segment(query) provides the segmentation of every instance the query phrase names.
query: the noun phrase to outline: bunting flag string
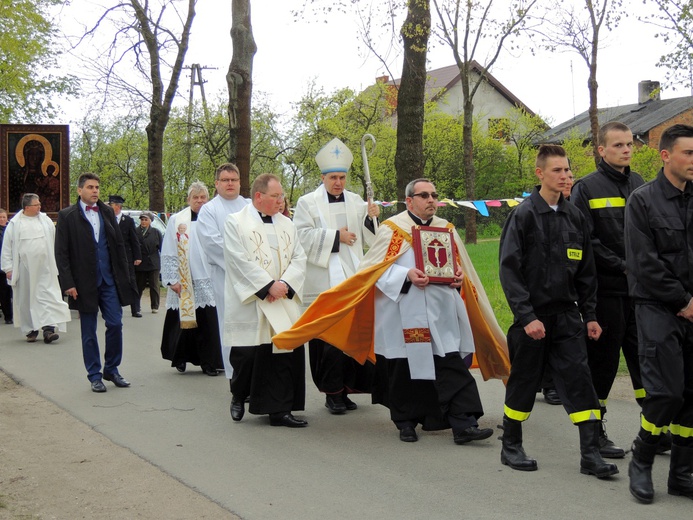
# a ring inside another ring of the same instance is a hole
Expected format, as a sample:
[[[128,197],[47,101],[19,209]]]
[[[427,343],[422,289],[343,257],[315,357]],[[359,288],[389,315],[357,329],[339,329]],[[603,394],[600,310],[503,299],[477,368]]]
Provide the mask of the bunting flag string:
[[[469,200],[456,200],[448,198],[439,199],[438,203],[438,207],[449,206],[456,208],[460,207],[473,209],[479,212],[479,214],[485,217],[489,217],[490,215],[488,208],[495,208],[502,207],[504,202],[510,208],[517,206],[526,198],[531,194],[527,192],[523,192],[522,197],[498,199],[478,200],[471,201]],[[383,207],[391,207],[398,204],[397,200],[391,201],[374,201],[374,203]],[[174,213],[160,212],[155,214],[165,221]],[[293,214],[293,207],[291,211]]]
[[[469,208],[478,211],[481,216],[490,217],[489,208],[495,208],[502,207],[504,202],[510,208],[517,206],[527,197],[531,194],[524,191],[521,197],[499,199],[477,200],[455,200],[448,198],[441,198],[438,202],[438,207],[449,206],[459,208]],[[393,201],[374,201],[374,203],[384,207],[391,207],[399,203],[395,200]]]

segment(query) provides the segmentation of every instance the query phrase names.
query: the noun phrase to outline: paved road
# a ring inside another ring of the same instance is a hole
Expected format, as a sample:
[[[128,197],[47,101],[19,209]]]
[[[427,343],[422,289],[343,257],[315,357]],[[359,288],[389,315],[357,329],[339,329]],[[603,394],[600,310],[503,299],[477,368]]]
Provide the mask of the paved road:
[[[691,518],[691,501],[665,494],[669,456],[658,457],[655,466],[656,500],[652,506],[639,505],[628,493],[627,458],[619,463],[621,474],[605,482],[579,474],[578,434],[561,407],[549,406],[540,400],[525,428],[526,452],[538,459],[540,471],[529,473],[513,471],[499,463],[500,442],[495,437],[472,445],[454,446],[450,432],[423,432],[418,443],[401,443],[385,408],[369,404],[369,396],[355,396],[360,409],[342,416],[330,416],[308,376],[306,412],[310,427],[298,430],[268,426],[268,418],[247,415],[241,423],[232,423],[228,411],[230,396],[226,378],[205,376],[194,366],[181,375],[160,357],[159,346],[164,314],[145,314],[144,319],[134,319],[125,313],[125,350],[121,373],[133,383],[130,389],[118,389],[108,382],[108,393],[92,394],[83,366],[77,321],[72,321],[56,345],[27,344],[16,329],[0,328],[0,367],[15,379],[33,389],[97,431],[245,519],[329,519],[352,518],[387,520],[416,518],[439,519],[459,518],[576,519],[600,517],[612,519]],[[638,407],[633,401],[610,401],[609,436],[625,446],[638,429]],[[484,382],[478,379],[486,414],[481,420],[482,427],[494,427],[501,422],[504,386],[498,381]]]

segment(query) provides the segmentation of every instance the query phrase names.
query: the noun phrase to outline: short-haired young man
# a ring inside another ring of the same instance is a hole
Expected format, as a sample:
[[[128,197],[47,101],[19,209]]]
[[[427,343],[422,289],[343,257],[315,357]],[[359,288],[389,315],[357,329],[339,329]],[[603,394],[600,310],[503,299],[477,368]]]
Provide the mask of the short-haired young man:
[[[501,462],[516,470],[531,471],[538,469],[536,461],[527,457],[522,446],[522,422],[528,419],[533,407],[535,395],[545,369],[551,370],[558,394],[573,423],[579,427],[581,457],[580,472],[605,478],[618,473],[617,467],[604,461],[599,452],[599,403],[591,381],[587,360],[585,334],[592,340],[599,339],[601,329],[595,318],[596,291],[597,285],[593,254],[587,225],[580,211],[565,200],[562,194],[570,169],[564,148],[554,145],[543,145],[538,152],[535,172],[541,183],[528,198],[509,215],[502,232],[500,246],[500,281],[515,319],[508,332],[508,344],[511,362],[511,371],[507,384],[504,411]]]
[[[655,454],[661,438],[669,430],[672,438],[668,493],[693,498],[693,356],[693,200],[693,126],[678,124],[668,128],[662,133],[659,146],[663,166],[656,178],[633,192],[626,206],[625,219],[626,262],[629,291],[635,303],[641,377],[646,393],[642,406],[640,430],[633,443],[633,457],[629,466],[630,492],[639,500],[646,503],[652,502],[654,494],[651,472]]]
[[[627,126],[619,122],[608,122],[600,128],[598,150],[602,158],[596,170],[576,182],[571,194],[571,202],[582,211],[589,227],[596,265],[598,285],[596,313],[597,320],[603,327],[603,333],[598,340],[587,344],[588,361],[594,387],[600,402],[602,421],[600,425],[600,453],[607,458],[623,458],[626,452],[607,437],[603,424],[607,408],[607,399],[618,371],[621,349],[626,360],[637,401],[641,402],[644,395],[640,374],[637,352],[637,332],[633,302],[628,296],[626,272],[624,236],[624,216],[626,202],[633,191],[645,182],[640,175],[630,170],[633,135]]]

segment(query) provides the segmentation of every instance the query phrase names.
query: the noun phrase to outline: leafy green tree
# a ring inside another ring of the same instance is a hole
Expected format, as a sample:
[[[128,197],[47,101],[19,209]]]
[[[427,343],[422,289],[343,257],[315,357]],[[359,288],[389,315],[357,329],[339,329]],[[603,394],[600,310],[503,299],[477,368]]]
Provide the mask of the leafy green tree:
[[[512,108],[508,112],[506,117],[501,119],[501,125],[499,138],[503,138],[512,145],[515,159],[514,164],[515,176],[518,187],[527,186],[527,177],[531,178],[529,186],[534,182],[535,177],[533,173],[536,156],[536,149],[534,144],[544,133],[549,127],[540,116],[529,114],[521,108]]]
[[[539,31],[544,37],[550,50],[554,51],[563,48],[577,53],[585,63],[589,70],[588,87],[590,103],[588,111],[591,129],[591,139],[594,165],[599,164],[598,141],[599,124],[598,115],[598,87],[597,76],[599,51],[603,29],[612,30],[617,27],[624,12],[622,8],[622,0],[582,0],[574,3],[557,3],[552,12],[551,16],[547,17],[545,29]]]
[[[74,96],[77,91],[78,81],[73,75],[55,72],[63,50],[56,37],[57,29],[49,13],[51,7],[61,5],[65,0],[0,0],[0,123],[34,123],[49,120],[55,113],[54,101],[59,97]]]
[[[658,65],[668,70],[666,78],[669,82],[674,84],[679,83],[693,90],[693,0],[652,0],[659,9],[656,13],[648,17],[641,17],[641,19],[659,28],[661,32],[656,36],[669,46],[671,50],[660,58]]]
[[[424,177],[429,178],[435,185],[442,197],[458,199],[465,198],[466,191],[464,181],[462,151],[459,145],[459,137],[462,131],[462,122],[460,118],[439,111],[435,103],[427,103],[426,110],[426,117],[424,125]]]
[[[640,174],[646,181],[654,179],[662,166],[662,162],[659,151],[655,148],[645,145],[633,150],[631,165],[632,170]]]
[[[122,117],[111,123],[102,123],[96,118],[84,120],[80,125],[81,133],[72,136],[71,157],[72,185],[76,184],[76,179],[82,172],[94,172],[100,176],[101,191],[103,199],[112,194],[122,195],[126,201],[126,207],[139,209],[148,208],[147,157],[147,140],[144,128],[146,122],[139,116]]]
[[[588,136],[582,135],[574,131],[568,138],[563,141],[562,145],[566,152],[570,162],[571,168],[576,179],[583,177],[595,170],[594,158]]]
[[[365,188],[361,150],[361,139],[366,132],[375,136],[377,144],[374,154],[368,158],[376,200],[393,200],[398,187],[394,167],[395,131],[390,124],[384,122],[385,107],[384,96],[369,89],[358,95],[348,88],[328,94],[312,85],[296,106],[296,115],[290,120],[290,126],[286,126],[285,151],[281,156],[285,169],[284,186],[291,186],[292,201],[302,194],[316,188],[320,182],[320,173],[314,159],[318,151],[334,137],[341,139],[352,151],[354,159],[348,179],[348,189],[365,195]]]
[[[528,16],[539,0],[514,0],[501,6],[494,6],[493,0],[478,2],[471,0],[432,0],[436,14],[439,36],[452,51],[453,57],[459,69],[463,98],[463,122],[462,145],[464,153],[464,169],[467,197],[474,199],[476,195],[476,172],[474,164],[473,131],[474,107],[474,98],[480,87],[486,81],[486,72],[491,69],[498,59],[502,51],[512,46],[511,41],[525,28]],[[465,242],[476,243],[476,212],[472,210],[465,210]],[[474,63],[477,58],[484,61],[482,71],[474,71]],[[486,52],[485,58],[479,57]]]

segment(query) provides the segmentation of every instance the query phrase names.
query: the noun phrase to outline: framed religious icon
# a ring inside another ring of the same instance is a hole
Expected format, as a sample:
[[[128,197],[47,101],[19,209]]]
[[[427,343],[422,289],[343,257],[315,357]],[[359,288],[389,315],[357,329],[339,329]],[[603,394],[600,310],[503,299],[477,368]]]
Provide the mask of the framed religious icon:
[[[14,214],[21,209],[21,196],[26,193],[36,193],[42,205],[41,211],[47,213],[51,218],[56,219],[58,211],[70,204],[69,187],[69,125],[0,125],[0,206]]]
[[[425,226],[414,226],[412,235],[416,266],[428,276],[431,283],[450,284],[455,281],[456,253],[456,247],[453,235],[454,229]]]

